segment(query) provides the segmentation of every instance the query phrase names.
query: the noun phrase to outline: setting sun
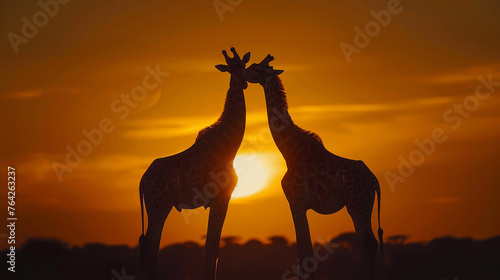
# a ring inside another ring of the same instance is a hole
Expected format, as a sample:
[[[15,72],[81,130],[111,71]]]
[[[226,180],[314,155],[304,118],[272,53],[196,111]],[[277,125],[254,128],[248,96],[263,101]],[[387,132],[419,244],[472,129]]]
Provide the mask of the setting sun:
[[[254,154],[245,154],[241,155],[237,155],[234,160],[234,166],[236,170],[238,177],[238,183],[232,195],[233,198],[247,197],[256,193],[264,189],[269,177],[269,170],[266,166],[265,162],[258,155]]]

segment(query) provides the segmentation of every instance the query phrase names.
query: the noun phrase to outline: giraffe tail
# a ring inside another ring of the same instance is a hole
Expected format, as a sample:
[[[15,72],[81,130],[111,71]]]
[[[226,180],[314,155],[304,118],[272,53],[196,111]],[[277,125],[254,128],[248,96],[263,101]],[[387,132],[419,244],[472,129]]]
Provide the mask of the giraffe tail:
[[[380,190],[380,186],[377,179],[375,177],[376,186],[375,190],[377,194],[378,202],[378,223],[379,227],[378,230],[378,234],[381,252],[383,255],[384,251],[383,231],[380,224],[380,212],[381,202],[381,198],[380,194],[381,194]]]
[[[144,196],[142,188],[142,184],[141,183],[139,187],[140,197],[141,212],[142,224],[142,233],[139,239],[140,260],[141,266],[142,268],[143,266],[144,259],[145,247],[144,249],[145,244],[144,225]]]

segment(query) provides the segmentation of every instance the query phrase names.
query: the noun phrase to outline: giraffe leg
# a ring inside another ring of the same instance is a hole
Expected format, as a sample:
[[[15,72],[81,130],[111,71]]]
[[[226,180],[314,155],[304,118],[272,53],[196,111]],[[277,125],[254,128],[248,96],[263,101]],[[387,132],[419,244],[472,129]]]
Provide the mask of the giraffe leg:
[[[143,276],[147,280],[155,280],[155,273],[157,257],[159,249],[161,237],[162,232],[165,221],[173,206],[168,207],[163,209],[163,213],[154,212],[148,215],[148,225],[146,234],[141,244],[140,243],[143,261],[141,264],[141,268]]]
[[[357,197],[355,201],[351,200],[346,203],[348,212],[352,218],[356,233],[356,237],[360,251],[361,259],[365,267],[365,271],[364,271],[366,279],[375,279],[376,275],[375,271],[376,267],[376,256],[378,245],[377,239],[375,237],[372,230],[371,221],[372,210],[374,201],[374,194],[361,197]]]
[[[227,211],[228,203],[230,201],[224,201],[222,202],[214,203],[214,205],[210,206],[210,210],[209,217],[207,233],[205,247],[205,280],[215,280],[216,278],[217,261],[218,257],[220,240],[222,229]]]
[[[309,275],[309,279],[315,280],[315,271],[311,269],[308,265],[309,261],[313,260],[313,250],[307,218],[306,214],[306,210],[301,209],[297,210],[292,209],[292,214],[296,233],[297,251],[299,263],[299,271],[298,273],[299,279],[307,279],[307,275]]]

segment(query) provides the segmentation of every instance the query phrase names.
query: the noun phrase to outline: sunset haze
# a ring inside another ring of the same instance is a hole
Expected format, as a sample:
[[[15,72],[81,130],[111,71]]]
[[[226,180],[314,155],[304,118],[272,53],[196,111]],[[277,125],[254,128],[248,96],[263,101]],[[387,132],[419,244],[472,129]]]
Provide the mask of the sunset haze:
[[[16,168],[17,239],[20,244],[30,237],[58,238],[70,244],[80,245],[91,242],[136,246],[141,232],[141,217],[138,186],[142,175],[154,159],[179,153],[192,145],[199,130],[216,121],[221,114],[229,84],[229,74],[220,72],[213,66],[225,63],[221,51],[234,46],[241,55],[251,52],[249,65],[260,61],[269,53],[276,59],[270,64],[281,71],[291,116],[297,125],[318,134],[329,151],[342,157],[363,160],[378,178],[381,186],[381,222],[386,236],[406,234],[414,241],[428,241],[435,237],[448,235],[484,239],[500,234],[500,145],[500,26],[498,1],[306,1],[231,1],[238,4],[226,10],[214,6],[213,1],[92,1],[58,3],[58,10],[30,39],[23,36],[23,16],[33,23],[33,15],[44,9],[35,1],[4,1],[0,4],[1,32],[0,55],[2,79],[0,84],[1,164],[5,183],[8,165]],[[255,166],[255,177],[267,176],[264,186],[252,194],[231,200],[222,235],[261,240],[280,235],[295,242],[295,233],[289,207],[280,184],[286,165],[270,134],[262,86],[250,84],[245,91],[247,114],[245,135],[238,154],[250,162],[256,157],[263,162],[265,173]],[[209,211],[199,208],[194,210],[172,211],[165,224],[161,246],[188,241],[203,243]],[[313,243],[323,241],[355,229],[345,208],[336,214],[325,216],[309,211],[308,215]],[[9,33],[23,37],[27,42],[13,45]],[[357,50],[350,53],[341,47],[343,43]],[[7,193],[5,189],[1,195],[4,206]],[[6,239],[1,239],[0,247],[7,247]],[[376,210],[371,219],[376,223]]]

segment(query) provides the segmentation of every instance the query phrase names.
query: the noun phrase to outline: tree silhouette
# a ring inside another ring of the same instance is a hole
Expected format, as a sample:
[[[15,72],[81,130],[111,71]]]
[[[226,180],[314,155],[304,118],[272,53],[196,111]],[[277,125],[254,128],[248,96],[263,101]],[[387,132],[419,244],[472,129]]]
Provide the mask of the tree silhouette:
[[[380,279],[396,280],[407,279],[412,280],[433,279],[437,280],[452,279],[467,280],[500,279],[500,236],[489,239],[478,241],[467,238],[440,237],[426,243],[402,243],[400,238],[394,238],[395,242],[388,242],[385,256],[378,261],[377,266]],[[59,240],[34,238],[27,241],[16,251],[16,274],[3,269],[0,273],[0,279],[75,280],[101,279],[106,280],[116,278],[113,272],[119,275],[125,272],[130,278],[139,274],[139,251],[137,247],[133,248],[126,246],[112,246],[95,243],[72,247]],[[255,280],[280,280],[286,271],[293,271],[293,266],[296,265],[295,244],[280,236],[269,237],[267,243],[254,239],[238,244],[241,239],[236,236],[223,237],[224,245],[221,249],[219,274],[222,279]],[[199,243],[187,242],[168,246],[161,249],[158,256],[159,260],[171,265],[158,267],[158,278],[177,280],[203,280],[203,255],[204,249]],[[317,279],[353,280],[362,279],[359,269],[359,254],[356,249],[354,233],[345,233],[334,238],[329,242],[342,244],[334,249],[325,261],[318,261]],[[6,264],[8,251],[1,251],[0,261]]]

